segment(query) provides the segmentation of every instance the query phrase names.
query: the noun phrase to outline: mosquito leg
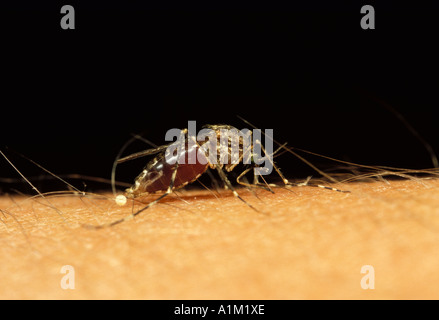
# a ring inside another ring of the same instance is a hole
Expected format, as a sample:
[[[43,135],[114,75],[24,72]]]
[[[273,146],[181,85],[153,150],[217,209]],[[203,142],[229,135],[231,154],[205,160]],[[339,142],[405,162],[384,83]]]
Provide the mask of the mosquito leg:
[[[217,193],[219,194],[220,186],[211,171],[210,168],[207,168],[206,172],[209,177],[210,178],[213,185]],[[202,147],[195,138],[192,138],[192,141],[201,149]],[[203,155],[207,158],[209,157],[205,154]],[[225,185],[224,187],[226,187]]]
[[[350,191],[337,189],[337,188],[330,187],[318,184],[309,184],[310,179],[311,181],[311,176],[309,176],[304,182],[296,184],[296,186],[300,186],[298,187],[305,186],[316,187],[325,189],[339,192],[344,193],[350,193]]]
[[[321,188],[325,189],[339,192],[344,193],[350,193],[350,191],[348,190],[342,190],[335,188],[322,185],[307,185],[309,186]]]
[[[267,183],[267,185],[260,184],[259,181],[253,184],[242,182],[241,179],[252,169],[254,168],[250,167],[243,171],[237,178],[236,182],[241,185],[251,188],[256,187],[261,188],[265,190],[272,192],[270,193],[274,193],[274,192]],[[255,176],[257,176],[256,174]]]
[[[206,171],[207,174],[211,180],[212,183],[217,193],[221,189],[218,183],[218,182],[212,173],[209,168]]]
[[[130,215],[115,221],[105,224],[94,226],[96,225],[83,225],[84,227],[94,229],[99,229],[113,226],[132,219],[139,214],[144,211],[156,204],[171,193],[172,193],[174,186],[176,176],[178,167],[178,162],[177,162],[171,177],[170,184],[166,192],[159,197],[155,200],[151,202],[147,205],[141,209],[135,212]]]
[[[260,146],[262,151],[263,151],[265,155],[268,159],[273,167],[276,171],[286,186],[287,185],[291,185],[291,184],[284,176],[281,172],[279,168],[277,167],[273,161],[270,156],[267,155],[266,151],[261,142],[257,139],[256,138],[256,143]],[[279,149],[275,151],[278,152]]]
[[[326,186],[318,184],[310,184],[308,183],[311,177],[308,178],[304,183],[296,184],[292,183],[286,179],[279,169],[274,163],[271,159],[272,158],[268,157],[269,160],[283,181],[285,185],[307,186],[323,188],[329,190],[345,193],[349,193],[350,191],[341,190],[336,188]],[[259,140],[256,140],[256,143],[258,143],[265,154],[267,153]]]
[[[261,183],[259,181],[259,175],[258,175],[254,173],[253,178],[253,184],[257,185],[257,184]]]
[[[253,166],[246,169],[238,176],[236,180],[238,184],[245,186],[251,190],[251,188],[258,187],[268,191],[272,193],[274,193],[274,192],[270,187],[268,184],[262,185],[260,182],[259,184],[258,175],[254,174],[254,179],[253,184],[248,183],[248,181],[246,182],[241,182],[241,179],[246,177],[245,176],[250,170],[254,168],[254,166]],[[248,160],[248,158],[252,153],[252,145],[250,144],[247,149],[243,150],[239,160],[245,162],[244,159]]]
[[[258,212],[261,212],[244,200],[237,192],[229,180],[224,172],[219,166],[216,167],[219,175],[224,182],[227,187],[232,191],[234,196],[241,200],[243,202],[248,206],[254,210]]]

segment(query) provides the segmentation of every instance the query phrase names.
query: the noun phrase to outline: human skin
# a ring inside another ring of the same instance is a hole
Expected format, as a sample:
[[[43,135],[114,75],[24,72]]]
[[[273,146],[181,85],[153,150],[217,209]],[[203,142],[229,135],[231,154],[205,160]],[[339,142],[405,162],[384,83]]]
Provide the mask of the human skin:
[[[429,179],[420,181],[404,180],[381,182],[340,184],[336,188],[352,191],[347,193],[309,187],[276,188],[274,194],[258,189],[254,194],[244,189],[238,190],[241,196],[261,212],[255,211],[225,190],[216,197],[208,190],[183,191],[169,197],[130,220],[114,226],[95,230],[80,225],[106,223],[130,214],[133,210],[130,202],[121,208],[110,200],[74,196],[38,198],[2,196],[0,200],[0,258],[0,299],[438,299],[439,273],[439,180]],[[75,289],[63,289],[61,268],[67,264],[74,268]],[[374,271],[374,289],[362,289],[362,278],[371,275],[370,269],[361,274],[362,266],[372,266]],[[151,201],[155,195],[144,200]]]

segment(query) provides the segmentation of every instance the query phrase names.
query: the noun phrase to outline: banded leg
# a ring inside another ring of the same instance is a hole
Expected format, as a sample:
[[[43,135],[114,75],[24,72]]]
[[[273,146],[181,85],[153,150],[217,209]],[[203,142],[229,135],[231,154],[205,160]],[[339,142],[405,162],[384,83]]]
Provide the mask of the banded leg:
[[[174,186],[176,176],[178,167],[178,162],[176,162],[175,168],[172,174],[170,184],[166,192],[156,199],[141,209],[132,214],[128,216],[114,221],[106,224],[98,225],[83,225],[84,227],[92,229],[99,229],[113,226],[132,219],[136,216],[156,204],[171,193],[172,193]]]
[[[271,158],[271,156],[268,156],[265,149],[260,141],[257,138],[256,142],[261,148],[267,158],[267,155],[270,162],[270,163],[278,174],[282,180],[285,185],[291,185],[291,184],[284,176],[281,172],[279,168],[276,166],[274,162]],[[280,148],[273,153],[273,154],[277,153],[280,149]]]
[[[345,193],[350,193],[350,191],[343,190],[318,184],[310,184],[308,183],[311,178],[311,176],[307,178],[305,182],[297,184],[298,183],[293,183],[286,179],[279,169],[274,163],[270,157],[268,157],[269,161],[283,181],[286,186],[288,185],[303,186],[317,187],[329,190]],[[265,155],[267,153],[259,140],[255,140],[260,146]],[[278,150],[274,153],[278,152],[279,148]],[[275,185],[270,185],[273,186]]]
[[[227,187],[232,191],[234,196],[241,200],[243,202],[248,206],[254,210],[258,212],[261,212],[244,200],[237,192],[231,183],[228,179],[226,175],[222,169],[218,165],[216,168],[219,175]]]
[[[318,184],[309,184],[309,182],[312,176],[309,176],[304,182],[295,184],[295,185],[300,187],[303,186],[316,187],[325,189],[339,192],[344,193],[350,193],[350,191],[346,190],[342,190],[335,188],[322,185]]]
[[[254,180],[253,184],[242,182],[241,179],[254,167],[250,167],[245,170],[237,177],[236,182],[241,185],[251,188],[256,187],[261,188],[268,191],[272,193],[274,193],[274,192],[270,187],[268,184],[263,184],[258,181],[257,175],[254,175]]]

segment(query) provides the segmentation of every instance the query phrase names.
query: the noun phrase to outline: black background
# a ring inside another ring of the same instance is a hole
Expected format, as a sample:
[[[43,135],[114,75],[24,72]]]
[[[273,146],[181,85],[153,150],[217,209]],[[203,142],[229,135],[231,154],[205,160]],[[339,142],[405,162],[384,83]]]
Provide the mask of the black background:
[[[366,164],[416,168],[432,167],[430,156],[420,142],[379,100],[396,109],[439,153],[437,105],[438,82],[437,57],[437,10],[431,3],[403,5],[396,2],[362,2],[344,1],[293,3],[288,4],[259,2],[251,4],[203,4],[163,2],[159,5],[100,1],[89,4],[71,1],[67,3],[40,4],[20,2],[2,4],[1,31],[2,35],[1,134],[0,147],[26,176],[41,174],[41,170],[16,155],[12,150],[22,153],[57,174],[74,173],[109,178],[113,160],[121,147],[135,132],[158,144],[163,144],[166,131],[172,128],[186,128],[188,120],[196,120],[199,129],[203,124],[227,123],[240,128],[249,127],[235,116],[240,115],[262,129],[274,129],[274,138],[290,145],[345,160]],[[277,160],[288,177],[301,177],[314,173],[291,155],[284,155]],[[376,30],[362,30],[360,7],[372,3],[376,12]],[[75,7],[76,30],[62,30],[60,7],[69,3]],[[131,182],[147,160],[138,160],[123,167],[119,179]],[[0,165],[0,177],[19,177],[3,159]],[[139,151],[149,146],[136,141],[127,152]],[[326,160],[312,158],[315,164],[325,164]]]

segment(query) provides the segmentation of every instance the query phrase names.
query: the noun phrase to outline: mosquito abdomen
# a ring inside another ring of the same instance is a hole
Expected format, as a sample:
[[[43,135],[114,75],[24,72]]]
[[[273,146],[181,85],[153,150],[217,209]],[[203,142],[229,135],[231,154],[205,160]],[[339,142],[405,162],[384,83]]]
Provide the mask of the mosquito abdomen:
[[[142,194],[154,193],[160,191],[165,191],[170,187],[172,175],[175,169],[176,165],[175,163],[171,164],[167,162],[164,152],[150,162],[148,164],[139,176],[136,178],[135,183],[131,188],[127,189],[127,195],[130,197],[136,197]],[[207,170],[208,162],[206,158],[202,152],[198,152],[200,146],[196,145],[181,150],[177,158],[178,166],[174,183],[173,189],[178,189],[194,181]],[[190,158],[194,163],[188,163]]]

